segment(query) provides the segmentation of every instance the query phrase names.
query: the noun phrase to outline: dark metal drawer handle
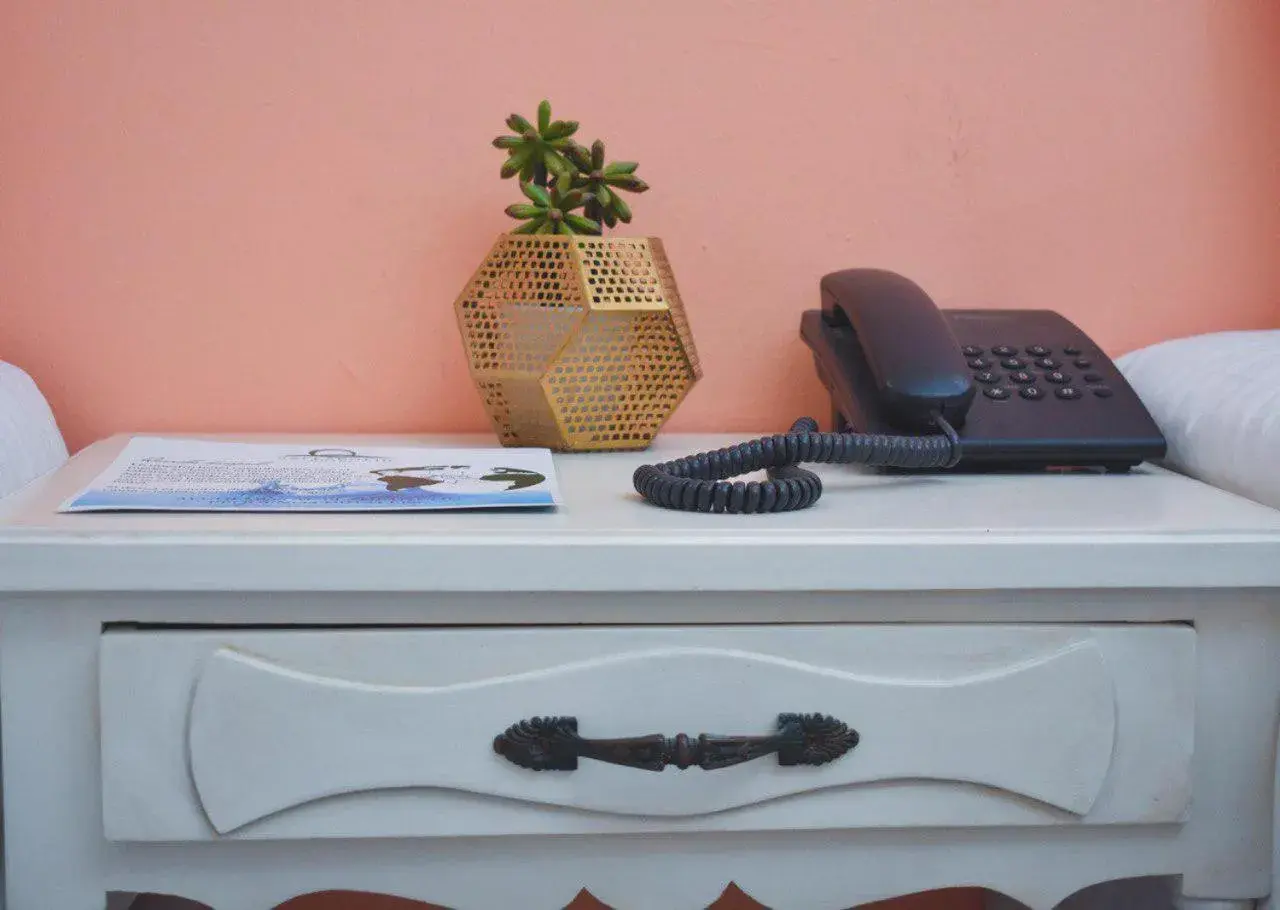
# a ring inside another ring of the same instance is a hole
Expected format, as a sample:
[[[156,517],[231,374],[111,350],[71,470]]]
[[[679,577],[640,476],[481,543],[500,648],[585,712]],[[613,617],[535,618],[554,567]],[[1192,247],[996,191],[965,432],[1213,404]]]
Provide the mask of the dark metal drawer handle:
[[[783,713],[777,717],[778,732],[769,736],[726,736],[703,734],[693,737],[682,733],[670,738],[660,734],[618,739],[584,739],[579,736],[576,716],[535,717],[517,722],[493,739],[494,751],[516,765],[534,770],[576,770],[580,757],[644,770],[661,771],[670,764],[682,770],[695,766],[707,770],[716,770],[777,753],[779,766],[823,765],[844,755],[859,743],[859,733],[842,722],[828,715]]]

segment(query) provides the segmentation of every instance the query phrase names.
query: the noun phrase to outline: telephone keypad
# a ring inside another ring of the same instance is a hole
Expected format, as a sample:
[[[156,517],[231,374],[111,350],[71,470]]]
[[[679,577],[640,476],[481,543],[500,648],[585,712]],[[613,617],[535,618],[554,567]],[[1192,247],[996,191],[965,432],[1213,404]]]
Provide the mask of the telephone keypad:
[[[995,401],[1008,401],[1015,393],[1025,401],[1040,401],[1048,397],[1048,390],[1038,386],[1037,381],[1042,377],[1054,385],[1053,396],[1064,401],[1080,400],[1089,392],[1101,400],[1115,395],[1112,388],[1095,384],[1104,382],[1105,375],[1092,371],[1083,374],[1082,379],[1090,388],[1082,389],[1072,386],[1073,376],[1060,370],[1062,361],[1052,356],[1053,350],[1044,345],[1034,344],[1023,347],[1001,344],[987,348],[977,345],[966,344],[960,348],[977,383],[982,384],[984,396]],[[1068,345],[1061,348],[1062,355],[1072,358],[1073,365],[1083,370],[1094,366],[1080,347]],[[992,371],[993,358],[999,358],[999,364],[1008,374]],[[985,356],[989,349],[992,358]],[[1025,358],[1034,358],[1032,364]]]

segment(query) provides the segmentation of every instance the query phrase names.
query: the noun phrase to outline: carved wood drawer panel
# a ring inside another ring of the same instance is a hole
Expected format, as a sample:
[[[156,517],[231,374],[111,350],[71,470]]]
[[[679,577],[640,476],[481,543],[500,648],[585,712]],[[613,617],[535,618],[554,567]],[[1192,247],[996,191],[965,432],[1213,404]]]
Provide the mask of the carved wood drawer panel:
[[[767,830],[818,827],[1148,824],[1180,821],[1187,807],[1193,732],[1194,630],[1178,626],[1002,626],[843,625],[806,627],[108,631],[101,638],[100,695],[105,832],[111,840],[129,841]]]

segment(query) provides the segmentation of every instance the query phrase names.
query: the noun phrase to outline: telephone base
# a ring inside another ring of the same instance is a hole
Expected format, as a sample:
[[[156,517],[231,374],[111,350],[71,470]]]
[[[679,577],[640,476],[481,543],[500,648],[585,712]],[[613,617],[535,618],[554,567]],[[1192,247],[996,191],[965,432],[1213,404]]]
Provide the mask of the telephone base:
[[[1143,458],[1086,460],[1042,459],[1034,458],[1019,460],[1004,456],[997,458],[985,459],[962,456],[958,464],[950,468],[915,468],[881,467],[873,469],[879,473],[895,476],[926,473],[1001,474],[1018,474],[1047,473],[1127,474],[1144,462]],[[846,433],[867,432],[855,428],[834,403],[831,409],[831,424],[834,432]]]
[[[951,469],[907,469],[892,467],[877,468],[874,470],[887,475],[919,475],[925,473],[948,474],[1003,474],[1010,475],[1033,474],[1126,474],[1139,465],[1126,463],[1116,464],[1052,464],[999,462],[989,463],[963,461]]]

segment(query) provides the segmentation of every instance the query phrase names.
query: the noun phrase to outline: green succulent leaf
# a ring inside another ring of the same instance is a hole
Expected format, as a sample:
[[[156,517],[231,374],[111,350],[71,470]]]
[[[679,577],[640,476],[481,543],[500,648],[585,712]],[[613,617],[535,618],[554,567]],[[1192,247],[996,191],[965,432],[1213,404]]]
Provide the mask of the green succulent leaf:
[[[587,200],[587,194],[582,189],[575,189],[561,195],[560,203],[557,207],[564,211],[575,209],[584,205]]]
[[[574,231],[567,222],[561,221],[557,227],[557,232],[564,235],[573,235]]]
[[[518,136],[503,135],[494,139],[492,144],[497,148],[504,149],[516,149],[524,142],[523,138]]]
[[[596,234],[600,233],[601,229],[599,222],[584,217],[573,213],[565,213],[563,222],[579,233],[590,234]]]
[[[544,222],[543,218],[528,222],[512,230],[511,233],[520,234],[535,234]]]
[[[543,221],[534,232],[536,234],[547,234],[554,233],[556,229],[550,221]]]
[[[620,195],[614,193],[613,198],[613,204],[610,211],[616,214],[617,218],[623,222],[630,223],[632,219],[632,213],[630,207]]]
[[[558,176],[572,177],[573,167],[558,152],[548,147],[544,147],[543,152],[543,159],[548,171]]]
[[[616,226],[618,222],[617,216],[612,209],[606,209],[603,214],[603,218],[604,222],[608,227],[612,228]]]
[[[522,134],[532,131],[533,128],[529,121],[518,114],[512,113],[505,122],[513,131]]]
[[[524,193],[531,201],[544,208],[549,208],[551,204],[550,196],[544,188],[530,182],[521,182],[521,188]]]
[[[596,140],[592,146],[592,170],[600,170],[604,167],[605,149],[604,143],[600,140]]]
[[[580,170],[588,173],[591,169],[591,154],[589,150],[574,141],[573,143],[563,150],[567,158]]]
[[[549,138],[546,135],[551,122],[551,106],[549,101],[544,99],[539,105],[538,110],[538,132],[545,138]]]
[[[601,207],[606,209],[611,206],[614,196],[607,187],[602,183],[596,187],[595,193],[595,197]]]
[[[565,121],[557,120],[541,131],[543,139],[548,141],[563,140],[567,139],[573,135],[579,127],[578,121]]]
[[[605,176],[605,182],[611,186],[637,193],[646,192],[649,188],[648,184],[640,178],[632,174]]]
[[[638,162],[616,162],[606,165],[603,171],[606,176],[628,175],[633,173],[638,167]]]
[[[501,175],[503,179],[509,178],[520,172],[531,159],[534,149],[530,146],[523,146],[514,151],[503,165],[501,171]]]
[[[514,204],[509,206],[505,209],[505,213],[511,217],[517,219],[524,220],[536,218],[544,215],[546,211],[545,207],[527,204]]]

